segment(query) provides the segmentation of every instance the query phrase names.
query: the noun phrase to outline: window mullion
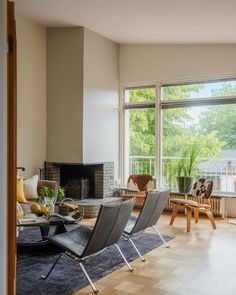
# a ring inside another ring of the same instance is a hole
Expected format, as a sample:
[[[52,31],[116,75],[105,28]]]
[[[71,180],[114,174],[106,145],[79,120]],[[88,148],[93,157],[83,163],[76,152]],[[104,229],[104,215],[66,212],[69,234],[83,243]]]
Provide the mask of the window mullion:
[[[177,108],[185,107],[198,106],[211,105],[230,104],[236,104],[236,96],[227,96],[223,97],[219,97],[203,98],[192,99],[178,100],[171,100],[161,101],[161,107],[162,109]]]
[[[157,181],[157,189],[160,189],[161,185],[162,165],[161,161],[162,155],[162,127],[161,108],[161,86],[158,82],[156,85],[156,118],[155,131],[155,135],[156,141],[155,139],[156,150],[155,157],[156,159],[155,164],[156,162],[155,167],[156,169],[155,174]]]

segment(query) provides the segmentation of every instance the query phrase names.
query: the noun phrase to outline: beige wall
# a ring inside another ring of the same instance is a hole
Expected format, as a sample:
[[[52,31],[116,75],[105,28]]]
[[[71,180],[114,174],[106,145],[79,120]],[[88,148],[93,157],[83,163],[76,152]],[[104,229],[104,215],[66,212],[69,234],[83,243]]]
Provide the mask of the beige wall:
[[[17,36],[17,95],[18,99],[17,126],[17,145],[18,143],[17,154],[18,159],[17,162],[18,166],[24,166],[26,169],[24,176],[29,176],[38,172],[39,167],[43,167],[43,163],[46,157],[46,32],[45,28],[25,18],[19,16],[16,18]]]
[[[119,144],[119,118],[118,109],[119,105],[118,60],[118,45],[111,41],[97,34],[86,29],[85,28],[51,28],[47,29],[47,160],[56,162],[93,163],[109,161],[115,161],[116,175],[118,170]]]
[[[133,83],[138,83],[154,81],[164,81],[193,79],[210,78],[219,78],[223,76],[236,76],[236,45],[120,45],[120,60],[119,64],[120,76],[120,81],[122,85]]]
[[[83,158],[82,142],[83,112],[83,28],[48,28],[47,31],[47,160],[61,162],[82,162]]]
[[[85,29],[84,40],[84,99],[83,138],[83,162],[88,163],[114,161],[115,165],[115,177],[117,177],[118,170],[119,148],[119,114],[118,110],[119,106],[119,99],[118,60],[118,45],[115,43],[89,30]]]

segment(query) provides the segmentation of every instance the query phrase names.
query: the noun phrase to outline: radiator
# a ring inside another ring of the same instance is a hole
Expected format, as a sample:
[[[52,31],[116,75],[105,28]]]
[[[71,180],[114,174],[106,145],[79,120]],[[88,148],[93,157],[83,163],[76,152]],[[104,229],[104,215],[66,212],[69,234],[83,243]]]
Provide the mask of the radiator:
[[[219,196],[212,196],[211,199],[211,210],[214,216],[217,217],[223,217],[222,214],[223,209],[221,207],[221,202],[222,198]],[[167,211],[172,212],[174,205],[169,201],[173,198],[176,198],[185,199],[185,195],[177,193],[172,193],[174,192],[170,193],[170,196],[165,207],[164,211]],[[188,195],[188,199],[196,201],[201,203],[203,199],[195,197],[191,195]],[[182,205],[177,212],[184,213],[184,208]]]

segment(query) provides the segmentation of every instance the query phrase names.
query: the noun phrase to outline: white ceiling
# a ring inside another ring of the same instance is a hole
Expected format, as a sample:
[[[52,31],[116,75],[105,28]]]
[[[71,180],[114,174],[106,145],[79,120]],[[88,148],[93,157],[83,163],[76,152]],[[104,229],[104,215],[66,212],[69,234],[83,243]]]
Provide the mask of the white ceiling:
[[[48,26],[83,26],[119,43],[236,43],[236,0],[16,0],[16,13],[22,15]]]

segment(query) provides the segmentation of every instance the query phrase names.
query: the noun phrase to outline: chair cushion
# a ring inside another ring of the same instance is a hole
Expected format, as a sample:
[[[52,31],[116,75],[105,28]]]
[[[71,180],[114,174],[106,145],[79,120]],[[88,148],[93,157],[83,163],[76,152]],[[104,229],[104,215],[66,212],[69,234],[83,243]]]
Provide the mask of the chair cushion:
[[[201,209],[201,208],[204,209],[210,209],[210,205],[196,202],[197,201],[182,199],[171,199],[170,202],[174,204],[177,204],[181,206],[190,206],[195,207]]]
[[[93,229],[82,225],[77,228],[71,231],[53,236],[54,237],[49,237],[48,240],[67,251],[68,251],[74,254],[79,257],[81,256],[91,236]]]
[[[183,206],[189,205],[194,206],[198,206],[200,203],[197,202],[192,200],[184,199],[179,199],[175,198],[177,199],[171,199],[170,202],[176,204]]]
[[[125,233],[129,234],[131,233],[133,228],[137,221],[138,217],[133,215],[131,215],[124,230]]]

